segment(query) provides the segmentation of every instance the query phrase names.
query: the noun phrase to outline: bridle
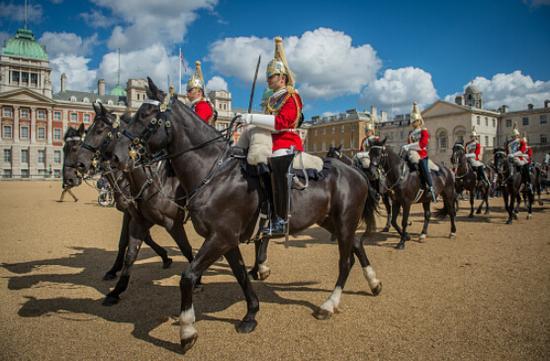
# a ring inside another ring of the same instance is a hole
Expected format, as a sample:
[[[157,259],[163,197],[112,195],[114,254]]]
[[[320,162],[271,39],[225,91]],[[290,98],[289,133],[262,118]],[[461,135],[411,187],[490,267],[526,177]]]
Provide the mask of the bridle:
[[[389,160],[388,153],[385,146],[381,145],[370,145],[369,155],[370,157],[370,150],[376,149],[380,149],[380,157],[379,155],[380,161],[378,162],[373,162],[371,158],[371,162],[384,177],[388,180],[387,173],[385,167],[389,166]],[[385,186],[387,192],[393,192],[393,189],[401,183],[404,178],[404,172],[402,171],[400,175],[396,181],[390,186]]]
[[[459,156],[457,153],[458,150],[462,150],[464,156],[465,150],[465,148],[463,144],[458,143],[453,146],[453,153],[451,157],[451,162],[453,165],[457,165],[460,161]],[[469,166],[468,162],[466,162],[466,168],[465,172],[461,175],[455,174],[455,179],[461,179],[468,175],[469,174],[471,170]],[[457,170],[458,172],[458,168],[456,168]]]
[[[119,132],[120,120],[117,114],[115,122],[110,121],[107,116],[102,116],[101,121],[107,125],[108,131],[99,146],[93,146],[87,143],[84,138],[80,147],[94,154],[94,158],[98,161],[100,160],[102,155],[105,151],[107,147],[115,137],[119,136]],[[94,127],[99,123],[95,119],[94,122],[87,131],[91,133]]]

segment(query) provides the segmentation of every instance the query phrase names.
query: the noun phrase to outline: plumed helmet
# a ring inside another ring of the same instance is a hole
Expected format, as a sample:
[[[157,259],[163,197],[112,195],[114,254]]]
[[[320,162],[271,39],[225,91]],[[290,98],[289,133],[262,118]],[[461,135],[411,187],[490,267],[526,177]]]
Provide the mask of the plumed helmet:
[[[268,63],[266,71],[266,77],[268,78],[274,75],[286,75],[288,80],[287,85],[293,87],[295,84],[295,80],[294,75],[290,69],[287,62],[283,44],[283,41],[281,37],[275,37],[275,47],[274,58]]]
[[[520,132],[519,132],[517,123],[514,123],[514,125],[512,131],[512,137],[516,137],[520,136]]]
[[[473,126],[472,129],[471,133],[471,137],[473,137],[474,138],[479,136],[476,130],[476,126]]]
[[[410,115],[411,124],[413,124],[419,122],[422,126],[424,123],[421,113],[418,108],[418,106],[416,102],[414,102],[413,105]]]
[[[375,128],[374,124],[370,123],[367,123],[365,127],[365,132],[372,131],[376,130],[375,129]]]
[[[196,60],[195,64],[195,68],[196,68],[195,72],[187,83],[187,91],[189,91],[194,88],[199,88],[204,91],[204,81],[201,66],[201,62]]]

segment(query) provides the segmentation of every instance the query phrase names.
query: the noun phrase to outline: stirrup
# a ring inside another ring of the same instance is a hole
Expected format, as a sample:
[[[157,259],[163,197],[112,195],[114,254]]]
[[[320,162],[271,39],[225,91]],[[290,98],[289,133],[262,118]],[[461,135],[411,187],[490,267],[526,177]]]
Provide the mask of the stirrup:
[[[266,236],[272,238],[278,237],[282,237],[286,236],[288,224],[288,222],[277,216],[269,221],[267,226],[259,231]]]

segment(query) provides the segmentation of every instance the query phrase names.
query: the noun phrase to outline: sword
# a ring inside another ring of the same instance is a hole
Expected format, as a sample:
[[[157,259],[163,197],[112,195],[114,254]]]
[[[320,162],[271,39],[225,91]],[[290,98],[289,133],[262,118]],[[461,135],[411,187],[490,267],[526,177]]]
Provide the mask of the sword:
[[[258,58],[258,59],[253,80],[251,92],[250,96],[248,109],[248,113],[251,113],[252,111],[252,107],[255,89],[256,82],[258,74],[259,66],[261,62],[261,53]]]

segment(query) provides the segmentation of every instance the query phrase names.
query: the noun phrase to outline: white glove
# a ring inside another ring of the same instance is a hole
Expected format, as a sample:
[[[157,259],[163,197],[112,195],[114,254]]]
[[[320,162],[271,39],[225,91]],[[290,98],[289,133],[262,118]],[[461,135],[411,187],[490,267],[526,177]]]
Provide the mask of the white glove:
[[[237,115],[236,122],[237,124],[241,124],[246,125],[251,124],[252,120],[252,114],[250,113],[242,113],[244,114],[238,113]]]
[[[409,151],[409,145],[407,144],[408,145],[404,145],[401,147],[402,151],[407,152]]]
[[[475,158],[476,154],[475,156],[475,153],[468,153],[464,156],[467,158]]]

